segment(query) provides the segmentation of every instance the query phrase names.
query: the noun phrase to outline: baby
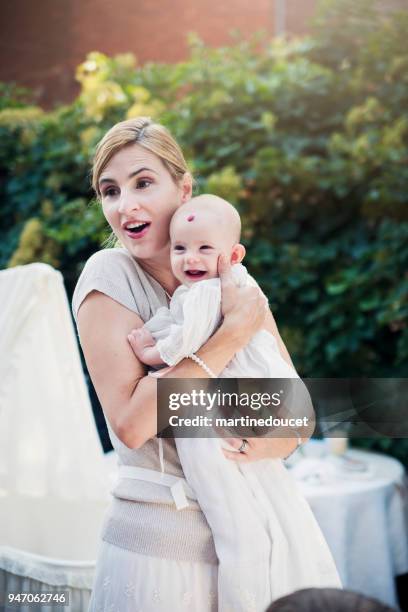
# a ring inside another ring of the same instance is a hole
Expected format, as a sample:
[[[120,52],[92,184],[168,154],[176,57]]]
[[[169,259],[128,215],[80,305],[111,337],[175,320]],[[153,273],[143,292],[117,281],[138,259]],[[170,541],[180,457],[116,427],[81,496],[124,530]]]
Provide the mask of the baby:
[[[233,206],[222,198],[212,195],[202,195],[191,199],[187,204],[178,208],[171,221],[170,228],[171,250],[171,263],[173,274],[182,284],[175,292],[172,299],[174,312],[174,304],[180,298],[182,302],[187,289],[200,281],[218,278],[218,259],[220,254],[227,255],[232,265],[240,263],[245,255],[245,247],[239,243],[241,230],[241,222],[239,214]],[[129,341],[137,357],[145,364],[155,366],[160,364],[175,365],[163,358],[163,354],[151,332],[160,337],[160,333],[155,324],[150,321],[143,327],[134,331],[129,337]],[[164,316],[161,324],[166,325],[166,315],[160,311],[156,316]],[[166,345],[172,342],[167,340]]]
[[[298,491],[281,459],[247,462],[228,461],[222,451],[225,442],[216,437],[176,438],[175,444],[189,490],[189,497],[197,500],[211,529],[218,558],[218,609],[222,611],[247,612],[264,610],[272,600],[300,588],[329,586],[340,587],[340,582],[333,560],[311,510]],[[238,286],[257,285],[241,263],[246,251],[240,242],[240,215],[227,201],[212,195],[202,195],[191,200],[177,209],[170,223],[171,265],[174,274],[181,284],[173,294],[168,308],[162,307],[142,328],[131,333],[128,340],[139,359],[149,365],[165,364],[173,366],[197,351],[215,331],[221,320],[221,288],[217,270],[219,254],[227,255],[232,265],[231,272],[234,281]],[[275,336],[262,329],[237,353],[219,375],[228,378],[298,378],[296,371],[281,357]],[[295,385],[294,406],[304,407],[307,399],[301,385]],[[189,505],[186,497],[178,504],[175,496],[176,506],[181,510]]]

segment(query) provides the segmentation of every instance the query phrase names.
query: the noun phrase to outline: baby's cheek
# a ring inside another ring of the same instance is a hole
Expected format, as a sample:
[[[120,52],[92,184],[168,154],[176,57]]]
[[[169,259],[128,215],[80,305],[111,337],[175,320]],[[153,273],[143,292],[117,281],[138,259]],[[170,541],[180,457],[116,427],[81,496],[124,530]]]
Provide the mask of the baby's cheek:
[[[180,267],[177,258],[171,256],[170,260],[171,266],[173,270],[177,270]]]
[[[211,263],[211,276],[214,278],[218,277],[218,256],[214,258],[214,259]]]

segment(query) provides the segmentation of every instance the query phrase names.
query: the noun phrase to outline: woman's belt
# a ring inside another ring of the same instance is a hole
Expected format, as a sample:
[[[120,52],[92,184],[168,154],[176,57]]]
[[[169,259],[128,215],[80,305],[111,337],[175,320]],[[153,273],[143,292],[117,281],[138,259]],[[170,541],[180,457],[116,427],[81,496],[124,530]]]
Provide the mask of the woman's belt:
[[[118,477],[121,478],[141,480],[169,487],[177,509],[180,510],[190,506],[187,497],[196,501],[197,497],[184,477],[182,478],[154,470],[132,466],[120,465],[118,468]]]

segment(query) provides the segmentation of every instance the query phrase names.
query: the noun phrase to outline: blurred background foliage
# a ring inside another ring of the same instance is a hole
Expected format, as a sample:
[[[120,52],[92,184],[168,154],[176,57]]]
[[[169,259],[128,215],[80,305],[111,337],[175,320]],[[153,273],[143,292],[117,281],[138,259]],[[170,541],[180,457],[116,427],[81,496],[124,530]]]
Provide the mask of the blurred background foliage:
[[[310,37],[268,40],[261,35],[246,43],[237,38],[228,48],[210,49],[190,34],[190,58],[183,63],[138,65],[132,55],[107,56],[92,52],[76,72],[82,91],[74,103],[46,112],[33,105],[29,91],[1,84],[0,127],[1,148],[0,268],[42,260],[62,270],[70,294],[84,263],[110,233],[90,189],[90,167],[95,144],[112,124],[129,116],[148,115],[167,125],[179,141],[195,175],[197,192],[214,192],[232,201],[242,214],[248,267],[268,296],[282,335],[302,377],[406,377],[408,373],[408,84],[408,12],[377,11],[375,0],[323,0]],[[361,441],[361,444],[389,451],[407,463],[408,440]]]

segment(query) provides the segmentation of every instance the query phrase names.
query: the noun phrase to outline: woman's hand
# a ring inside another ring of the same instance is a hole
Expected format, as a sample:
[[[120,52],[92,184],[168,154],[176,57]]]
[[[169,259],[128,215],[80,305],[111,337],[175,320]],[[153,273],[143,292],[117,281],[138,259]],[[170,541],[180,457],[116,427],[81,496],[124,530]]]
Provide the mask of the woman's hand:
[[[224,438],[236,451],[230,451],[223,448],[223,452],[226,458],[238,462],[250,462],[264,459],[283,458],[288,456],[298,445],[297,438],[290,438],[271,437],[267,438],[252,438],[246,439],[247,443],[243,451],[238,452],[238,449],[242,447],[243,442],[243,438]]]
[[[221,308],[224,319],[224,323],[235,336],[239,338],[244,346],[249,342],[254,334],[264,327],[266,315],[269,310],[267,300],[258,287],[251,286],[241,287],[237,287],[232,277],[230,264],[224,255],[220,255],[218,263],[218,268],[221,284]]]

